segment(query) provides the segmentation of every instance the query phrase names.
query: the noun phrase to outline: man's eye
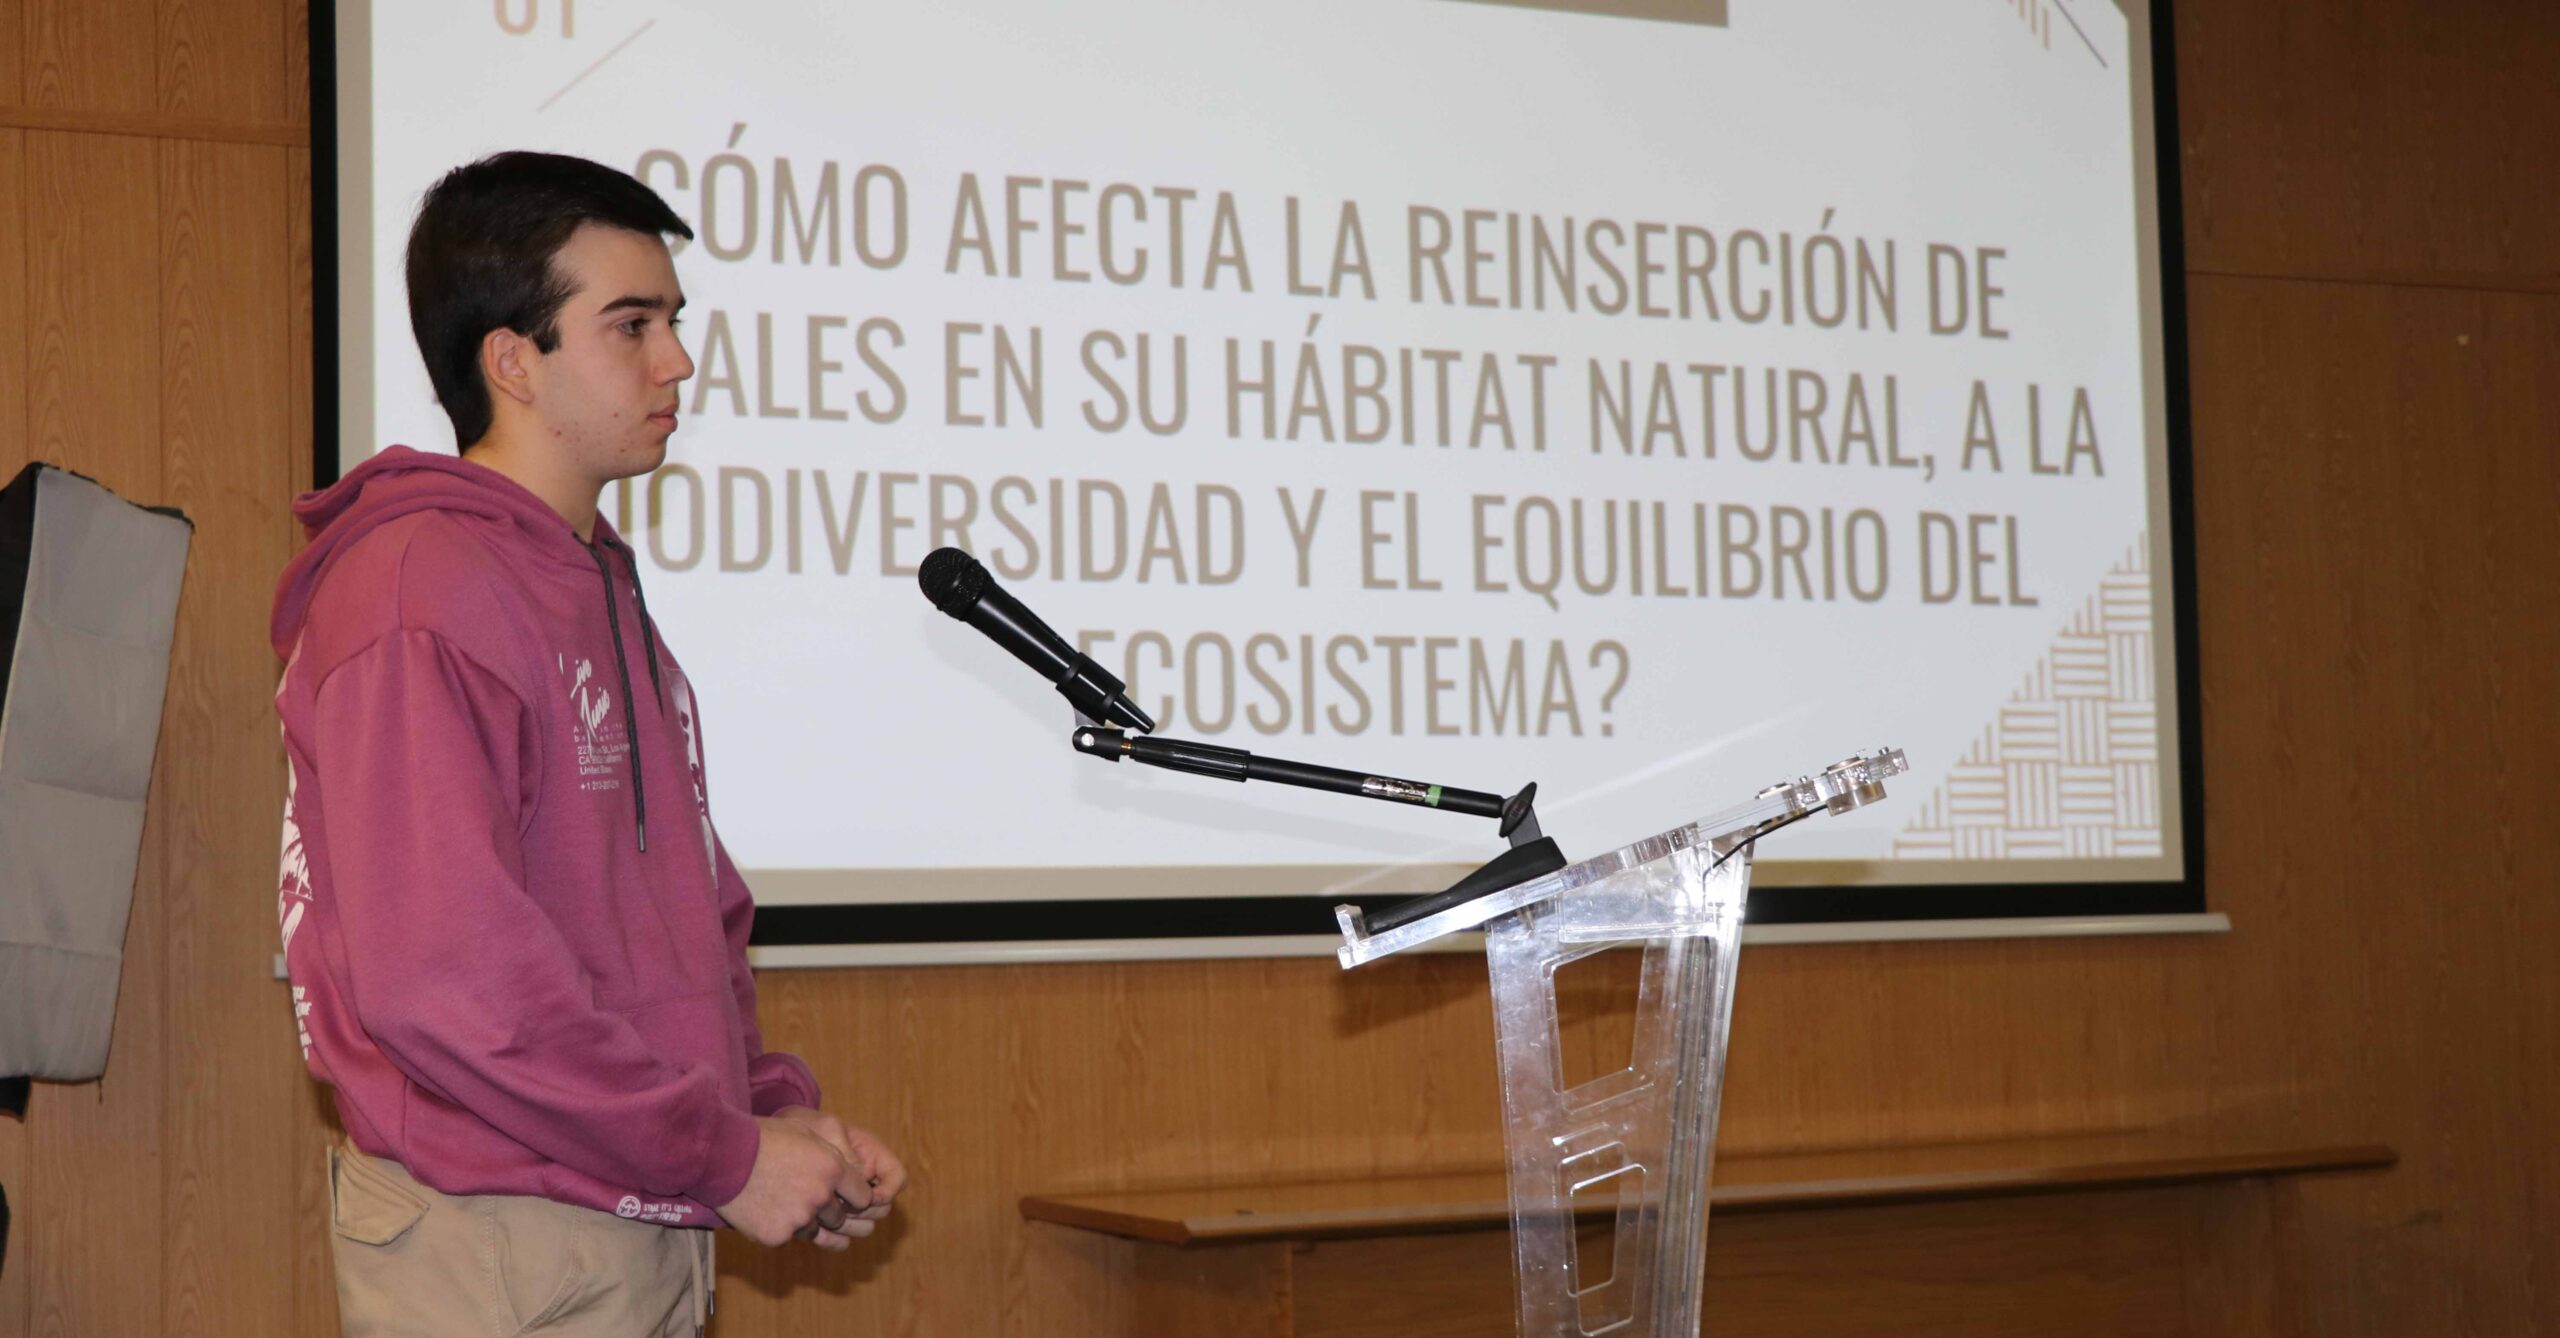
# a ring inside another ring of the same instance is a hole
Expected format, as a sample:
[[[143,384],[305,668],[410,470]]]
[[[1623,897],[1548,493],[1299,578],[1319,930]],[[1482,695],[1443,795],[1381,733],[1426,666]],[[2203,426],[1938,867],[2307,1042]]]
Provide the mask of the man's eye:
[[[622,322],[618,328],[627,335],[637,336],[645,325],[645,318],[636,318]]]

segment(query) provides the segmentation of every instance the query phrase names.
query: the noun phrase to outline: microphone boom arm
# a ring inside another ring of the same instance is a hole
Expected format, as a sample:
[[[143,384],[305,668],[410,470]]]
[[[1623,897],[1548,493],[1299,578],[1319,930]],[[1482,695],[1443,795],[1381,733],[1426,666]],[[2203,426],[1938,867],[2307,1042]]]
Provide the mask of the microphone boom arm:
[[[1449,888],[1400,901],[1366,917],[1371,929],[1386,931],[1566,867],[1566,860],[1554,841],[1542,834],[1533,808],[1537,787],[1534,781],[1507,799],[1490,793],[1365,774],[1338,768],[1257,756],[1245,750],[1187,740],[1135,735],[1094,723],[1086,716],[1070,739],[1078,752],[1113,762],[1127,760],[1176,771],[1238,782],[1261,780],[1396,803],[1420,805],[1499,820],[1499,833],[1510,842],[1505,851]]]
[[[1076,751],[1114,762],[1128,760],[1166,769],[1239,782],[1261,780],[1397,803],[1416,804],[1500,821],[1500,834],[1518,845],[1540,837],[1532,806],[1536,788],[1534,782],[1508,799],[1491,793],[1368,774],[1345,769],[1260,756],[1241,749],[1165,737],[1133,735],[1122,730],[1087,725],[1078,729],[1071,738]]]

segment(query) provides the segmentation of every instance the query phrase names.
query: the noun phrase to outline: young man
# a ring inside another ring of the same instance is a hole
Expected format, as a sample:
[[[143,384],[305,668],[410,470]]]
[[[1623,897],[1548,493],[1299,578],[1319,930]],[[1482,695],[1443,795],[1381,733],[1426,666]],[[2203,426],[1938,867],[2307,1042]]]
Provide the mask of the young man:
[[[905,1172],[879,1140],[820,1111],[816,1083],[800,1059],[763,1049],[744,952],[754,906],[709,820],[701,731],[690,684],[648,616],[633,557],[597,510],[602,487],[660,464],[692,364],[674,330],[683,299],[664,236],[692,234],[655,194],[625,174],[575,158],[509,152],[453,171],[424,199],[406,254],[413,329],[462,457],[389,449],[296,506],[313,539],[281,578],[271,632],[286,667],[277,698],[290,767],[278,912],[302,1049],[311,1072],[333,1088],[347,1143],[332,1154],[333,1249],[347,1333],[696,1334],[708,1309],[711,1229],[723,1222],[768,1246],[802,1235],[838,1249],[885,1217]]]

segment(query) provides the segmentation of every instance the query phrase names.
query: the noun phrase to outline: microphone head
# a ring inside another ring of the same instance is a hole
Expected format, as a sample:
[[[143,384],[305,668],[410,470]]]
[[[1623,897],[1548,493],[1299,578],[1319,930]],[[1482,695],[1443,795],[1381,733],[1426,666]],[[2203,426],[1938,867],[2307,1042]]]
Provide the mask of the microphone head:
[[[991,578],[984,565],[966,552],[955,547],[935,549],[923,562],[918,571],[919,588],[938,610],[955,619],[965,619],[970,609],[975,606],[991,583]]]

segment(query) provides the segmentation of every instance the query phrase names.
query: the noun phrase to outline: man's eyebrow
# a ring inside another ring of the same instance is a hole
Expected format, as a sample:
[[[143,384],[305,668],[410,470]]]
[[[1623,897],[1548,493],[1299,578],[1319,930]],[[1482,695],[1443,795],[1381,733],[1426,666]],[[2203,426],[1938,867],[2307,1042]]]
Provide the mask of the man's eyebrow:
[[[608,314],[625,310],[658,311],[671,309],[680,311],[685,306],[685,299],[679,297],[671,303],[662,296],[632,294],[617,298],[607,303],[599,310],[599,314]]]

